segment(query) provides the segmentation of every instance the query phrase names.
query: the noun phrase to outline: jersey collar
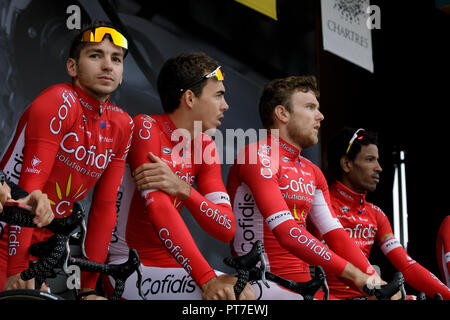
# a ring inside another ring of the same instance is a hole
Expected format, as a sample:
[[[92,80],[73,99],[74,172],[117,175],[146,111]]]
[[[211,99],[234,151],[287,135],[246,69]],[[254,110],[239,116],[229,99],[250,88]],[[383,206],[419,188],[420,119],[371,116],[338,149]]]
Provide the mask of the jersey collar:
[[[81,105],[86,112],[89,113],[91,112],[100,116],[102,115],[109,103],[110,98],[108,96],[108,99],[104,102],[103,103],[93,97],[88,93],[80,87],[75,84],[72,83],[72,86],[77,95]]]
[[[268,140],[276,143],[280,146],[279,147],[280,156],[284,156],[287,157],[292,160],[296,160],[300,161],[300,150],[296,147],[290,144],[278,136],[276,135],[272,135],[269,131],[268,136]]]
[[[161,123],[161,128],[168,138],[170,140],[172,140],[172,134],[177,128],[170,118],[168,114],[166,113],[165,113],[161,115],[162,122]]]
[[[363,193],[363,194],[355,192],[339,181],[335,181],[330,188],[334,193],[338,195],[339,199],[343,202],[351,205],[352,208],[358,208],[358,213],[361,213],[365,211],[365,205],[367,192]]]

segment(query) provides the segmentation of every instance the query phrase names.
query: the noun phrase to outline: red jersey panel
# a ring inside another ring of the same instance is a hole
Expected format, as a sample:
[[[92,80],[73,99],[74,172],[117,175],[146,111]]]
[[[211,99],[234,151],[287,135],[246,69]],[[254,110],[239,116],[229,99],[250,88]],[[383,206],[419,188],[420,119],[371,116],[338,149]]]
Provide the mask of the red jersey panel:
[[[178,134],[182,131],[177,129],[167,114],[161,115],[139,115],[134,118],[136,126],[128,160],[129,167],[123,179],[118,198],[118,221],[109,250],[110,260],[127,257],[129,248],[136,248],[143,264],[147,266],[168,267],[183,267],[200,286],[216,275],[198,249],[188,229],[179,213],[184,205],[204,230],[221,241],[230,242],[235,232],[235,222],[228,196],[222,180],[220,163],[215,144],[211,137],[201,133],[191,142]],[[191,187],[190,197],[184,201],[155,189],[140,192],[135,189],[131,173],[142,164],[151,161],[147,158],[149,151],[162,159],[175,174],[190,185],[196,184],[198,191]]]
[[[333,208],[342,225],[364,254],[368,257],[370,256],[370,251],[374,243],[378,244],[383,252],[398,271],[402,272],[407,283],[420,292],[425,292],[429,297],[433,297],[437,291],[446,299],[450,299],[450,290],[444,285],[429,271],[423,267],[409,256],[400,243],[394,236],[392,230],[389,220],[381,209],[373,204],[366,201],[366,193],[362,194],[354,192],[338,181],[330,186],[330,196]],[[330,293],[336,297],[342,299],[361,296],[361,293],[349,287],[341,280],[337,277],[327,276],[327,280],[330,288]]]
[[[450,287],[450,215],[443,220],[439,229],[437,238],[436,243],[436,252],[439,270],[440,270],[441,276],[446,285]]]
[[[115,197],[122,176],[126,158],[131,141],[133,124],[132,119],[122,109],[107,102],[101,103],[77,86],[67,83],[52,86],[41,93],[26,110],[20,119],[13,139],[2,159],[0,166],[10,179],[29,192],[38,188],[48,195],[56,218],[64,217],[70,215],[73,202],[82,200],[98,181],[89,216],[88,236],[90,240],[86,243],[86,250],[91,259],[105,259],[107,248],[106,238],[110,238],[115,220]],[[32,243],[48,238],[52,232],[46,230],[9,226],[8,236],[3,238],[3,250],[8,250],[8,275],[16,274],[27,268],[29,259],[27,250]],[[96,216],[101,216],[101,226],[92,240]],[[97,255],[97,249],[102,245],[104,253]]]
[[[306,230],[306,220],[310,219],[322,235],[330,236],[330,242],[340,242],[333,239],[339,239],[353,247],[355,247],[345,234],[342,227],[331,208],[327,183],[320,169],[307,159],[300,156],[298,149],[274,135],[269,135],[267,138],[246,146],[238,156],[228,175],[227,188],[231,197],[237,225],[236,235],[232,244],[232,251],[238,255],[243,255],[251,249],[251,245],[257,240],[263,241],[269,270],[281,276],[297,281],[310,280],[309,265],[322,265],[327,273],[341,274],[346,265],[347,261],[325,246]],[[346,245],[342,245],[343,251],[351,252]],[[342,240],[342,236],[348,238]]]

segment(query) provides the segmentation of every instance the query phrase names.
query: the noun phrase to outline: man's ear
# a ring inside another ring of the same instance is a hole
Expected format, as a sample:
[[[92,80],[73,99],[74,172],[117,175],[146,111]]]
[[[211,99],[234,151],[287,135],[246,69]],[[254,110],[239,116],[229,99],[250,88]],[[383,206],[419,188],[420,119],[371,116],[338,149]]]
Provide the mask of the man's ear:
[[[277,105],[274,110],[273,115],[274,113],[274,118],[277,119],[284,124],[288,122],[289,120],[290,115],[288,110],[282,105]]]
[[[341,157],[340,162],[341,167],[344,172],[348,174],[351,171],[352,167],[351,161],[349,160],[347,156],[346,157],[345,155]]]
[[[189,89],[187,89],[182,95],[180,100],[180,104],[185,105],[188,109],[192,109],[193,107],[194,99],[195,95],[193,91]]]
[[[69,58],[66,63],[66,66],[68,74],[73,78],[74,78],[78,75],[77,68],[77,61],[73,58]]]

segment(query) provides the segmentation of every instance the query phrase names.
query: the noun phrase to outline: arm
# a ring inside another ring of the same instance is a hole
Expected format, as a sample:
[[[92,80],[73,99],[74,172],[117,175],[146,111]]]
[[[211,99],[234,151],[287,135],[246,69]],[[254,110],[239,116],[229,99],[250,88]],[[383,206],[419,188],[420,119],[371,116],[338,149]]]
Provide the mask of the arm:
[[[119,145],[117,155],[111,161],[96,184],[92,202],[88,218],[88,223],[85,243],[86,253],[90,260],[97,262],[104,263],[107,256],[109,244],[111,240],[116,221],[116,203],[117,195],[123,175],[125,166],[125,162],[131,143],[134,125],[130,117],[128,121],[123,120],[121,130],[118,135],[123,137]],[[84,291],[95,289],[98,277],[97,273],[82,272],[81,279],[81,283]]]
[[[438,259],[438,265],[441,275],[442,279],[446,282],[447,286],[450,286],[450,215],[448,215],[441,224],[438,232],[438,236],[436,242],[436,255]]]
[[[258,151],[254,150],[254,145],[251,145],[238,154],[238,159],[242,164],[236,165],[237,174],[241,180],[250,188],[256,203],[270,230],[271,230],[281,246],[300,259],[312,265],[321,265],[327,273],[339,275],[343,272],[347,262],[325,246],[316,238],[307,231],[305,227],[297,223],[291,213],[283,197],[279,187],[278,178],[278,158],[265,153],[263,146],[259,147]],[[254,159],[250,159],[255,152],[259,155]],[[260,162],[264,156],[265,166]],[[249,154],[243,154],[249,151]]]
[[[162,191],[154,189],[149,189],[145,190],[141,190],[141,194],[144,199],[148,217],[155,228],[148,232],[156,232],[161,241],[161,245],[165,247],[177,262],[189,273],[199,286],[201,286],[211,279],[216,276],[213,270],[209,265],[201,254],[184,222],[172,203],[168,194]],[[132,173],[141,165],[148,162],[148,152],[152,152],[154,155],[159,156],[160,148],[159,131],[158,126],[151,117],[144,115],[139,115],[134,118],[136,127],[134,132],[133,139],[128,160]]]
[[[229,197],[223,185],[219,163],[207,164],[203,164],[197,177],[197,184],[199,191],[195,190],[192,186],[184,181],[173,172],[164,161],[149,151],[149,159],[153,163],[145,163],[140,166],[133,172],[134,180],[138,190],[153,189],[159,190],[176,197],[176,199],[182,200],[192,215],[203,229],[212,236],[224,242],[230,242],[235,232],[235,221],[229,200]]]
[[[29,193],[33,190],[43,190],[51,173],[60,142],[67,130],[71,127],[77,116],[77,110],[71,106],[76,102],[75,97],[70,91],[62,89],[60,86],[53,86],[39,95],[25,112],[26,125],[24,135],[24,151],[23,162],[18,185]],[[28,268],[28,260],[29,256],[28,251],[31,241],[33,232],[33,228],[21,228],[21,232],[16,234],[19,245],[15,247],[15,253],[9,257],[8,271],[7,272],[8,276],[15,275]],[[58,112],[64,107],[64,113],[60,113],[66,115],[63,119],[58,117]]]
[[[233,213],[228,195],[222,180],[220,161],[217,155],[215,143],[212,139],[208,138],[207,145],[203,150],[205,156],[211,156],[202,163],[196,181],[199,192],[192,188],[190,195],[185,201],[185,205],[202,228],[216,238],[226,243],[231,241],[235,233],[236,228],[235,223],[235,218]],[[207,150],[212,152],[206,155]]]
[[[35,190],[29,194],[24,190],[16,184],[7,180],[0,184],[0,213],[2,213],[3,208],[3,204],[8,200],[18,199],[17,201],[25,204],[31,207],[32,212],[35,216],[33,222],[39,227],[45,226],[49,224],[53,219],[54,215],[51,209],[51,206],[46,194],[43,193],[39,190]],[[6,178],[2,178],[3,173],[0,169],[0,181]]]
[[[5,182],[6,178],[2,171],[0,169],[0,213],[4,212],[3,211],[3,206],[6,201],[12,198],[11,195],[11,189],[8,183]]]
[[[280,191],[276,177],[269,178],[268,170],[256,165],[244,164],[246,165],[240,165],[239,172],[240,177],[250,188],[258,207],[270,229],[277,239],[281,246],[302,260],[312,265],[321,265],[327,274],[332,274],[340,276],[350,281],[363,293],[363,287],[370,280],[370,276],[364,273],[347,261],[328,248],[306,230],[306,228],[296,223],[284,200]],[[277,172],[276,167],[271,167],[272,174]],[[261,176],[263,172],[266,177]]]
[[[331,204],[328,186],[322,173],[317,167],[315,173],[317,181],[317,187],[315,191],[314,200],[310,213],[311,220],[318,231],[330,248],[342,257],[364,272],[371,275],[376,272],[369,262],[366,257],[354,241],[349,236],[342,226],[335,214]]]
[[[423,292],[433,299],[436,293],[440,293],[445,300],[450,299],[450,290],[433,274],[410,257],[400,243],[394,236],[388,219],[383,213],[379,212],[378,223],[377,242],[383,252],[398,271],[402,272],[406,282],[418,291]]]

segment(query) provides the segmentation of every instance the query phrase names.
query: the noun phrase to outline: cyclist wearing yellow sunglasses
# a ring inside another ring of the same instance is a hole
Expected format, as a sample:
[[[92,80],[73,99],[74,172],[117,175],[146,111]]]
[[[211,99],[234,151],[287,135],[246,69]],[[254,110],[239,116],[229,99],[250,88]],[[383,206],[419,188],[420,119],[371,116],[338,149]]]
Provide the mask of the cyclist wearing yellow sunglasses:
[[[95,185],[95,192],[90,206],[86,250],[91,261],[104,262],[106,257],[106,249],[110,241],[116,218],[116,197],[125,166],[125,161],[131,141],[133,122],[129,115],[109,101],[110,94],[114,92],[122,81],[123,71],[123,63],[128,45],[125,37],[110,24],[102,22],[94,22],[77,34],[71,44],[69,55],[66,65],[68,74],[72,77],[72,82],[56,84],[46,89],[34,100],[21,117],[11,143],[0,164],[0,169],[9,174],[8,178],[19,185],[28,192],[39,190],[48,195],[54,215],[58,218],[70,215],[74,201],[82,201]],[[51,234],[37,229],[9,226],[5,231],[9,234],[0,240],[0,290],[27,288],[34,288],[33,280],[25,282],[20,278],[20,272],[28,268],[29,260],[28,248],[36,242],[46,240]],[[96,276],[83,274],[81,284],[83,292],[92,290],[95,286]],[[16,154],[24,161],[18,172],[14,158]],[[83,295],[84,299],[98,298],[98,294]],[[13,251],[7,252],[12,245],[16,246]]]

